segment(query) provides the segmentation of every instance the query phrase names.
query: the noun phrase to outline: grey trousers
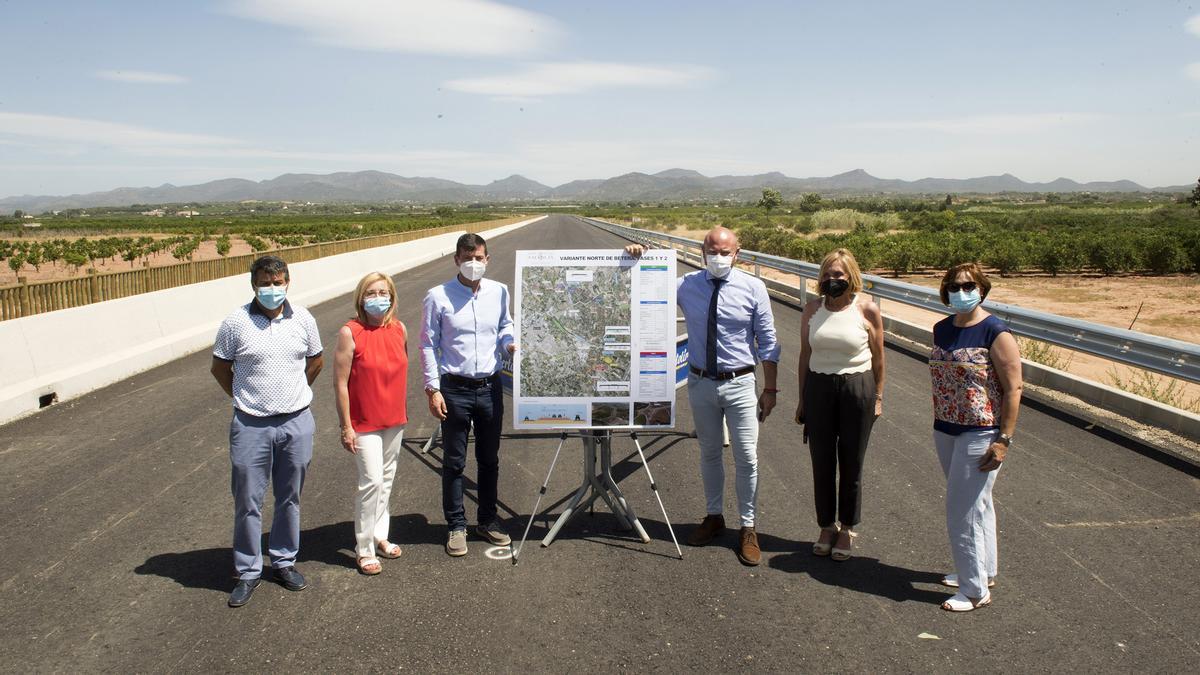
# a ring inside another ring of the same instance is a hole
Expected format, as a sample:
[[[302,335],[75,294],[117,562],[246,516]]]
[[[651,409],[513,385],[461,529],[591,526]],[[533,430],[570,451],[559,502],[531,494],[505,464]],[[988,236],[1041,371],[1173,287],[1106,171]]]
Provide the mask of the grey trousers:
[[[706,503],[706,514],[723,515],[724,481],[725,477],[723,460],[724,422],[728,427],[735,468],[736,489],[741,527],[754,527],[758,486],[757,447],[758,434],[756,377],[750,374],[728,380],[720,381],[700,377],[691,372],[688,377],[688,395],[700,448],[701,473]]]
[[[268,484],[274,487],[274,512],[269,541],[269,554],[274,568],[294,566],[298,554],[300,533],[300,497],[308,465],[311,461],[315,423],[310,410],[306,408],[298,412],[268,417],[257,417],[235,410],[230,429],[231,486],[234,502],[233,552],[235,573],[239,579],[255,579],[261,576],[263,564],[261,545],[262,527],[261,511]]]
[[[984,472],[979,470],[979,463],[998,434],[996,430],[969,431],[955,436],[934,430],[935,447],[947,481],[946,518],[950,545],[961,594],[978,599],[987,594],[987,577],[996,577],[998,572],[996,518],[992,490],[1000,469]]]
[[[876,384],[872,371],[844,375],[830,375],[808,371],[803,388],[805,431],[808,436],[814,484],[814,497],[818,526],[827,528],[839,520],[843,527],[851,528],[861,521],[861,477],[865,454],[874,422]]]

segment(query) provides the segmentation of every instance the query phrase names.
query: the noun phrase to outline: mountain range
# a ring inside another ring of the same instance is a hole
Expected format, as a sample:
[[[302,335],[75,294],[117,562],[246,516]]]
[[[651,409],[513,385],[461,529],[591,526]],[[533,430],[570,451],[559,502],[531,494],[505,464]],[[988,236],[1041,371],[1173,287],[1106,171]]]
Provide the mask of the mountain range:
[[[724,199],[749,201],[757,199],[762,188],[775,188],[788,199],[812,192],[824,194],[984,194],[1006,192],[1190,192],[1193,186],[1147,188],[1128,180],[1080,183],[1063,177],[1047,183],[1028,183],[1010,174],[962,179],[927,178],[911,181],[878,178],[861,169],[826,177],[795,178],[776,172],[745,176],[726,175],[710,177],[693,170],[675,168],[652,174],[633,172],[606,179],[575,180],[553,188],[516,174],[485,185],[470,185],[440,178],[406,177],[379,171],[342,172],[329,174],[286,174],[264,181],[228,178],[190,186],[163,185],[156,187],[120,188],[109,191],[63,196],[14,196],[0,199],[0,214],[20,210],[36,213],[59,209],[142,204],[177,204],[255,200],[272,201],[465,203],[478,202],[558,201],[563,202],[673,201]]]

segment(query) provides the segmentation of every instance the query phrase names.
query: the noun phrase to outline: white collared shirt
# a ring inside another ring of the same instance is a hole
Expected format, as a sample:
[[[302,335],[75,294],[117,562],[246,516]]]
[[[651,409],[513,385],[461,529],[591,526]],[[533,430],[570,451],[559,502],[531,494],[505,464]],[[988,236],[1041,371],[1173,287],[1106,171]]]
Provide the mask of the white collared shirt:
[[[233,405],[242,412],[258,417],[263,417],[295,412],[311,404],[313,394],[306,377],[307,359],[322,355],[322,345],[315,320],[305,308],[285,302],[279,315],[273,318],[266,316],[255,300],[234,310],[224,319],[214,340],[213,356],[233,364]]]
[[[426,388],[439,388],[440,374],[450,374],[471,378],[488,378],[499,370],[504,350],[514,341],[513,324],[509,310],[509,292],[506,284],[485,278],[481,280],[477,293],[456,278],[429,290],[423,301],[423,315],[420,337],[421,357]]]

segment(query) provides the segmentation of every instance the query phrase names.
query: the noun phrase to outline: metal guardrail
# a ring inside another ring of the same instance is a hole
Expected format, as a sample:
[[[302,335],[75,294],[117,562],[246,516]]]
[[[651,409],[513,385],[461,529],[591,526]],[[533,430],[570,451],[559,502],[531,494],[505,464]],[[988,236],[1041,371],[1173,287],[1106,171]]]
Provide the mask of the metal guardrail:
[[[984,307],[1007,322],[1015,334],[1195,383],[1200,383],[1200,345],[1173,339],[1103,325],[1003,303],[986,300]],[[941,302],[937,290],[872,275],[863,275],[864,289],[875,298],[892,300],[942,314],[952,313]],[[702,242],[671,235],[620,225],[585,217],[585,222],[632,241],[650,246],[681,249],[698,258]],[[740,262],[754,264],[756,275],[760,266],[810,279],[817,279],[819,265],[752,251],[742,250],[739,255]],[[801,298],[807,298],[807,290],[801,285]]]

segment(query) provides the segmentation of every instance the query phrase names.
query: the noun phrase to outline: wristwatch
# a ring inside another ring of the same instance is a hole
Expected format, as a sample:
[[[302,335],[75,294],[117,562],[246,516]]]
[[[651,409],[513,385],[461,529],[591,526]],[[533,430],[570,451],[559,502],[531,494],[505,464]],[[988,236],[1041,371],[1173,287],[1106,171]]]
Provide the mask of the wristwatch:
[[[426,387],[424,391],[428,395],[432,395],[439,392],[440,391],[438,388],[434,387]]]
[[[997,438],[995,442],[1001,443],[1007,447],[1011,445],[1014,436],[1003,433],[1000,433]]]

